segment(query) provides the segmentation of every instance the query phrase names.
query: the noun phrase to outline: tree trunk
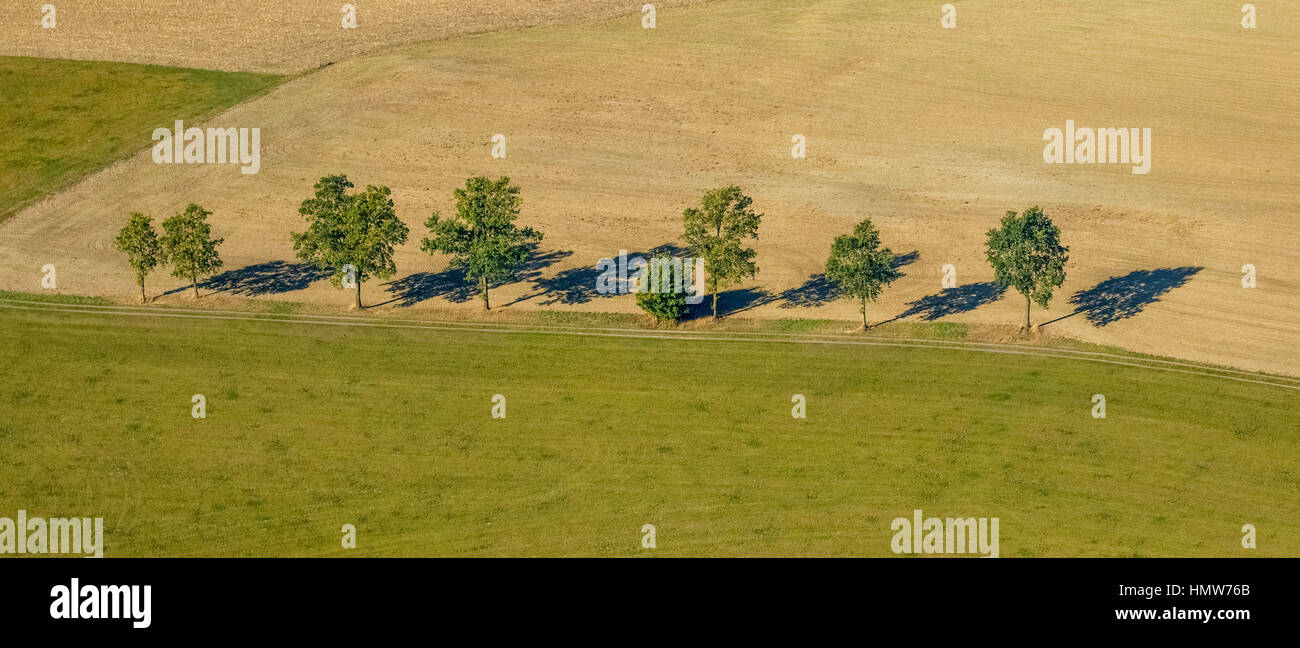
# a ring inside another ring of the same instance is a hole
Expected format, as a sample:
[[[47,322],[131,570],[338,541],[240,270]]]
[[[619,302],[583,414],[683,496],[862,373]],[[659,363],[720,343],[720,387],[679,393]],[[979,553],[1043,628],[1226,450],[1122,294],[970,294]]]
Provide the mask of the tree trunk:
[[[868,328],[866,313],[866,300],[863,296],[862,301],[861,311],[863,320],[863,329],[865,332]]]
[[[141,300],[142,304],[148,303],[147,302],[146,294],[145,290],[143,277],[141,277],[140,280]]]
[[[710,271],[710,288],[712,295],[712,305],[713,319],[718,319],[717,298],[717,279]],[[721,221],[716,222],[715,236],[716,240],[721,238]]]
[[[361,296],[361,283],[360,277],[357,277],[356,283],[355,304],[356,309],[360,310],[363,309],[362,301]]]
[[[192,283],[195,300],[199,299],[199,293],[197,287],[197,281],[196,270],[192,269]]]
[[[1029,296],[1026,296],[1026,329],[1027,333],[1031,328],[1030,317],[1030,308],[1031,302]]]
[[[490,311],[489,289],[486,277],[481,279],[481,286],[483,303],[485,312]]]

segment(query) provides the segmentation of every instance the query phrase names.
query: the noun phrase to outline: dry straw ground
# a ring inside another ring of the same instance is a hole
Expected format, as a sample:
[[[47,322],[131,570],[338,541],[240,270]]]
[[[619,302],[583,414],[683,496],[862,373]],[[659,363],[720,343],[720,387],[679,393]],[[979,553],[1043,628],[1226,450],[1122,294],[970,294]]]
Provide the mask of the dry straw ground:
[[[827,302],[815,283],[832,237],[869,215],[896,252],[912,253],[906,274],[873,308],[872,320],[927,318],[974,323],[1018,323],[1025,304],[1013,293],[992,301],[982,235],[1005,211],[1041,204],[1060,226],[1071,252],[1067,281],[1048,313],[1034,309],[1043,331],[1147,352],[1292,374],[1300,367],[1300,236],[1295,228],[1300,192],[1299,93],[1292,64],[1300,54],[1300,6],[1262,2],[1259,29],[1242,30],[1236,8],[1216,2],[962,2],[958,30],[939,29],[938,6],[906,0],[732,1],[660,11],[658,30],[642,30],[635,11],[617,19],[455,37],[343,60],[213,119],[214,125],[262,128],[262,172],[242,177],[235,166],[155,166],[146,149],[152,125],[140,133],[142,152],[0,225],[0,288],[36,290],[42,264],[57,263],[61,292],[131,296],[131,273],[109,242],[130,211],[143,210],[161,219],[195,200],[211,210],[228,269],[235,271],[212,286],[235,294],[345,305],[350,297],[293,272],[289,233],[303,227],[295,208],[322,174],[345,172],[358,184],[389,184],[413,239],[399,254],[396,283],[367,285],[367,301],[389,308],[478,308],[418,246],[423,222],[433,210],[450,211],[452,190],[472,174],[507,174],[524,188],[524,221],[545,231],[544,260],[528,280],[500,289],[493,301],[510,309],[635,310],[632,300],[591,294],[597,258],[680,240],[680,212],[707,189],[732,182],[742,185],[766,214],[758,244],[759,278],[726,297],[748,317],[856,317],[851,302]],[[355,51],[306,37],[300,45],[244,36],[215,24],[179,36],[164,27],[156,41],[96,38],[38,49],[43,55],[121,58],[266,70],[296,69]],[[1154,159],[1150,175],[1133,175],[1124,165],[1045,165],[1040,135],[1071,118],[1082,126],[1152,128]],[[561,14],[490,12],[481,7],[456,19],[489,26],[547,21]],[[604,3],[536,3],[585,19],[613,11]],[[145,6],[180,5],[196,20],[234,11],[154,0]],[[938,270],[955,264],[962,289],[941,294]],[[380,45],[409,39],[395,26],[366,34]],[[792,160],[789,141],[796,132],[808,137],[808,160]],[[1258,289],[1242,289],[1239,270],[1249,262],[1260,270]],[[493,161],[488,138],[506,134],[510,157]],[[180,285],[159,276],[153,292]]]
[[[41,2],[27,3],[17,10],[7,7],[0,18],[0,55],[121,61],[209,69],[289,74],[311,69],[348,57],[405,43],[445,38],[463,34],[604,18],[639,10],[643,3],[620,0],[353,0],[333,2],[298,0],[55,0],[57,29],[39,29]],[[342,5],[351,4],[357,9],[358,29],[342,30]],[[679,6],[702,0],[657,0],[657,7]]]

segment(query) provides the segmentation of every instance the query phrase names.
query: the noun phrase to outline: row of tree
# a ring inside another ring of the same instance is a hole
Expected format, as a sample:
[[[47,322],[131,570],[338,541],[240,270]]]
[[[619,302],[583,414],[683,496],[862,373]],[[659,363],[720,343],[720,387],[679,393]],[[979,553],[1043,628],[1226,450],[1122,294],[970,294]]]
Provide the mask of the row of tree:
[[[173,276],[191,281],[196,299],[198,295],[198,278],[213,273],[223,265],[216,249],[225,239],[213,239],[206,218],[212,213],[195,204],[191,204],[182,212],[163,221],[163,235],[159,237],[153,227],[151,218],[141,213],[132,213],[127,222],[114,241],[115,248],[127,255],[129,263],[135,272],[140,289],[142,302],[147,301],[144,288],[146,276],[159,266],[171,263]]]
[[[995,282],[1002,286],[1014,288],[1026,298],[1026,330],[1030,329],[1030,302],[1047,308],[1054,292],[1065,280],[1064,266],[1068,260],[1068,247],[1061,245],[1059,229],[1037,205],[1020,213],[1008,211],[998,227],[987,231],[985,250],[986,258],[994,271]],[[869,219],[865,219],[855,227],[852,234],[835,237],[824,272],[827,278],[834,282],[842,296],[859,300],[864,331],[867,327],[867,302],[874,302],[885,288],[902,275],[894,264],[894,255],[890,249],[882,246],[878,232]]]
[[[1060,243],[1060,232],[1039,206],[1034,206],[1021,213],[1007,212],[998,227],[988,231],[985,246],[986,257],[994,271],[996,284],[1017,289],[1026,299],[1026,329],[1030,328],[1030,303],[1036,303],[1046,309],[1054,292],[1064,281],[1069,249]],[[688,208],[683,214],[686,241],[705,264],[712,301],[713,318],[718,318],[717,301],[719,290],[757,275],[756,251],[745,246],[746,239],[756,239],[762,216],[752,209],[752,199],[734,186],[707,192],[698,208]],[[835,286],[841,296],[858,301],[864,330],[868,328],[867,303],[876,301],[885,288],[902,276],[896,265],[894,253],[882,244],[878,230],[869,219],[863,219],[850,234],[838,236],[833,240],[825,268],[825,275]],[[678,294],[641,292],[637,297],[642,309],[660,321],[678,321],[686,316],[687,309],[684,296]]]
[[[362,192],[348,193],[355,186],[343,174],[322,177],[298,210],[307,222],[307,231],[290,234],[297,259],[330,274],[335,287],[355,287],[355,306],[362,309],[362,285],[367,279],[391,277],[396,271],[394,251],[408,240],[409,229],[396,215],[389,187],[368,185]],[[456,213],[446,218],[435,212],[424,224],[430,234],[421,241],[421,249],[431,254],[444,254],[476,284],[485,310],[490,310],[490,287],[515,279],[544,235],[534,229],[514,224],[523,206],[519,188],[505,177],[495,180],[480,176],[468,179],[464,188],[454,190]],[[718,291],[757,275],[756,251],[745,244],[756,238],[763,215],[752,209],[753,200],[734,185],[705,193],[699,206],[683,211],[684,239],[704,266],[712,301],[712,315],[718,318]],[[1037,206],[1020,213],[1008,212],[998,228],[988,231],[985,252],[998,284],[1015,288],[1026,297],[1026,328],[1031,302],[1047,307],[1054,290],[1062,284],[1068,249],[1060,244],[1058,229]],[[164,221],[162,237],[155,234],[150,217],[134,212],[115,240],[115,247],[127,255],[145,301],[145,277],[161,264],[171,263],[173,276],[190,281],[197,299],[199,280],[223,266],[216,248],[224,241],[212,237],[207,218],[211,213],[192,203],[184,211]],[[834,283],[843,297],[857,300],[867,329],[867,304],[876,300],[885,288],[900,277],[891,249],[884,247],[875,226],[866,218],[849,234],[834,238],[826,265],[826,277]],[[679,321],[687,315],[686,294],[671,291],[646,292],[643,281],[637,300],[642,309],[660,321]]]
[[[355,287],[355,307],[362,308],[362,285],[370,278],[387,278],[396,273],[395,248],[407,241],[409,229],[396,215],[389,187],[368,185],[363,192],[348,193],[355,186],[342,174],[321,178],[314,186],[314,195],[301,203],[299,213],[307,220],[307,231],[290,234],[297,259],[328,273],[335,287]],[[446,219],[435,213],[424,223],[430,232],[420,246],[425,252],[449,254],[453,268],[464,269],[467,276],[478,284],[485,309],[489,309],[489,288],[514,278],[543,234],[514,224],[522,205],[519,188],[504,177],[494,181],[482,176],[468,179],[464,188],[455,190],[456,214]],[[217,248],[224,240],[213,238],[206,218],[212,213],[193,203],[183,212],[163,222],[164,235],[158,237],[148,216],[134,212],[114,242],[117,249],[126,254],[141,290],[141,301],[147,301],[144,285],[147,275],[162,264],[172,262],[174,276],[190,280],[197,299],[199,279],[223,267]]]

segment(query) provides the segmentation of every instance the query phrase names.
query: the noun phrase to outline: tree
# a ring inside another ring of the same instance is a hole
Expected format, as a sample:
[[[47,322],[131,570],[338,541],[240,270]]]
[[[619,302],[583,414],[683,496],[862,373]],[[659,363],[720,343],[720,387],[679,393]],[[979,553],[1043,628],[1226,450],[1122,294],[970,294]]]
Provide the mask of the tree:
[[[195,298],[199,297],[197,286],[197,278],[213,273],[223,265],[216,248],[225,240],[211,238],[211,229],[206,219],[212,213],[191,202],[183,212],[165,220],[162,225],[164,232],[161,241],[163,253],[173,266],[172,275],[178,278],[191,280]]]
[[[114,248],[127,255],[129,263],[136,273],[137,282],[140,288],[142,303],[148,303],[144,287],[146,276],[165,260],[161,247],[150,217],[138,212],[133,212],[125,225],[114,240]]]
[[[680,261],[675,267],[672,263],[672,258],[667,254],[659,254],[647,268],[645,274],[639,279],[636,300],[639,307],[659,323],[667,322],[675,324],[685,318],[688,312],[685,292],[677,292],[673,279],[672,272],[682,273]],[[669,269],[666,273],[657,272],[661,265]],[[684,283],[690,279],[683,277],[679,280]]]
[[[344,174],[322,177],[314,187],[314,196],[302,202],[298,211],[308,222],[308,231],[290,234],[298,260],[324,271],[332,271],[331,282],[336,288],[344,288],[348,282],[355,284],[355,308],[362,309],[362,285],[366,279],[391,277],[396,271],[394,256],[395,247],[406,242],[410,230],[395,214],[389,187],[368,185],[362,193],[350,195],[345,191],[353,186]]]
[[[514,222],[521,210],[520,187],[510,184],[509,178],[504,176],[495,181],[481,176],[467,179],[464,188],[454,190],[457,214],[445,220],[436,212],[424,223],[432,236],[423,239],[421,248],[430,254],[444,253],[452,256],[452,268],[463,268],[470,279],[478,283],[485,311],[490,309],[489,290],[492,285],[513,279],[528,259],[534,247],[544,236],[530,227],[518,227]]]
[[[700,208],[689,208],[683,211],[685,239],[704,262],[712,297],[712,311],[714,319],[718,318],[717,303],[718,288],[737,283],[745,277],[754,277],[758,269],[754,261],[756,253],[752,248],[742,248],[742,238],[758,238],[757,231],[763,215],[755,213],[750,207],[752,199],[742,193],[740,187],[730,186],[708,192],[703,196]]]
[[[837,236],[833,241],[825,272],[827,278],[836,284],[841,295],[860,300],[860,309],[863,320],[863,331],[868,328],[866,313],[868,301],[875,301],[885,286],[898,279],[902,275],[893,265],[894,254],[887,248],[882,248],[878,232],[869,219],[865,219],[855,226],[852,234]]]
[[[1061,246],[1059,230],[1037,205],[1019,214],[1011,210],[1002,218],[1000,227],[987,233],[986,256],[995,273],[995,280],[999,285],[1013,287],[1026,297],[1026,329],[1031,328],[1030,311],[1031,301],[1047,309],[1054,290],[1062,284],[1065,277],[1064,266],[1068,259],[1068,247]]]

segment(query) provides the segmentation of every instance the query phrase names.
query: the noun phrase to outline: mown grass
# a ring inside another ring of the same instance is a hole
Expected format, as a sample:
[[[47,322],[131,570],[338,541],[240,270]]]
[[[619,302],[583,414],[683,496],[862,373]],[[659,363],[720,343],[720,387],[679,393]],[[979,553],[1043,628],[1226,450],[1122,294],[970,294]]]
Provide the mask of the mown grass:
[[[921,507],[927,515],[1000,517],[1002,556],[1184,556],[1293,555],[1300,550],[1300,454],[1296,439],[1299,396],[1294,390],[1077,361],[927,349],[366,328],[28,311],[0,308],[0,445],[0,515],[103,516],[109,556],[694,555],[889,555],[890,521]],[[1259,549],[1242,550],[1239,529],[1247,522],[1259,528]],[[658,527],[658,550],[640,549],[640,528],[648,522]],[[357,525],[359,549],[342,550],[340,527]],[[1108,418],[1092,419],[1090,398],[1098,392],[1107,396]],[[790,417],[791,397],[807,396],[807,421]],[[492,395],[507,396],[507,419],[491,419]],[[194,393],[207,397],[207,419],[190,417]]]
[[[25,207],[124,157],[150,146],[152,130],[169,126],[177,119],[193,123],[271,89],[284,77],[274,75],[222,72],[132,64],[0,56],[0,157],[0,222]]]

